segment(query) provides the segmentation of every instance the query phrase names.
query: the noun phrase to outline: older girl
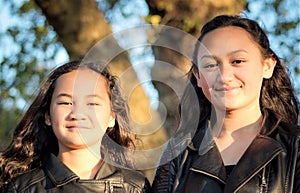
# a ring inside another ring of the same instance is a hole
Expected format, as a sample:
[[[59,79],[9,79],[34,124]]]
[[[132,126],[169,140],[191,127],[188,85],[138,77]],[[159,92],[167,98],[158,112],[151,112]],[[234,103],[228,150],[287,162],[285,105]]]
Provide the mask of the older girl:
[[[299,108],[288,74],[277,56],[270,47],[268,37],[255,21],[237,16],[220,15],[214,18],[203,27],[194,52],[193,66],[190,72],[191,87],[187,87],[184,99],[180,108],[191,114],[182,116],[193,118],[184,120],[189,122],[194,119],[199,120],[197,129],[192,140],[186,142],[187,148],[176,157],[172,157],[176,149],[171,145],[165,152],[157,169],[153,185],[154,192],[219,193],[223,192],[228,193],[236,192],[247,193],[260,192],[285,193],[300,192],[300,158],[299,137],[300,129],[297,123]],[[189,98],[194,89],[197,93],[197,101]],[[188,132],[189,128],[180,128],[179,132]],[[195,112],[200,111],[199,117]]]

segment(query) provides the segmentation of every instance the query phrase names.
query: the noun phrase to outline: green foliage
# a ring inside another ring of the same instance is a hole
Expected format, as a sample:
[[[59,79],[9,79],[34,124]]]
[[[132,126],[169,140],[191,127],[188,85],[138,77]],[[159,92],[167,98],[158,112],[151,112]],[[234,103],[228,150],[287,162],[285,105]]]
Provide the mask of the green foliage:
[[[292,80],[294,84],[295,90],[299,100],[300,100],[300,38],[299,34],[300,30],[300,13],[299,15],[300,4],[298,0],[266,0],[262,1],[248,0],[249,5],[258,4],[253,10],[248,9],[248,13],[251,18],[255,19],[264,25],[265,25],[265,29],[270,39],[271,46],[273,49],[279,56],[287,67],[291,75]],[[258,9],[255,14],[254,9]]]
[[[7,45],[7,47],[1,45],[0,63],[0,70],[1,74],[0,79],[0,87],[1,91],[0,96],[0,140],[1,142],[0,147],[7,143],[12,133],[12,130],[20,119],[25,109],[25,106],[31,101],[33,96],[41,81],[48,72],[50,67],[55,66],[49,62],[53,61],[58,50],[62,47],[60,43],[58,43],[56,34],[48,24],[42,14],[37,8],[33,1],[25,1],[21,4],[13,1],[5,1],[1,3],[9,7],[9,21],[4,32],[0,32],[0,41],[2,45]]]

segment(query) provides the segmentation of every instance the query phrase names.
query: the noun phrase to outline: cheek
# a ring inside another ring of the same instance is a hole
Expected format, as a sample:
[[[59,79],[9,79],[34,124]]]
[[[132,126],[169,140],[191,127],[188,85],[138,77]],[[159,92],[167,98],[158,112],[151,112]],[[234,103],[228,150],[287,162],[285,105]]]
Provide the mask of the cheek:
[[[212,78],[213,78],[212,76],[210,77],[203,76],[203,74],[200,74],[199,86],[201,87],[204,94],[206,98],[210,101],[211,101],[211,93],[210,88],[212,88],[213,81]]]
[[[110,119],[110,115],[108,111],[104,110],[95,110],[92,115],[91,118],[92,118],[94,123],[96,127],[100,127],[101,129],[105,131],[107,128],[109,124]]]
[[[211,97],[210,88],[207,82],[208,81],[202,80],[201,83],[202,87],[201,87],[204,94],[206,98],[210,101],[211,101]]]
[[[69,110],[68,109],[58,108],[53,108],[50,110],[50,114],[52,125],[54,126],[58,126],[62,124],[69,112]]]

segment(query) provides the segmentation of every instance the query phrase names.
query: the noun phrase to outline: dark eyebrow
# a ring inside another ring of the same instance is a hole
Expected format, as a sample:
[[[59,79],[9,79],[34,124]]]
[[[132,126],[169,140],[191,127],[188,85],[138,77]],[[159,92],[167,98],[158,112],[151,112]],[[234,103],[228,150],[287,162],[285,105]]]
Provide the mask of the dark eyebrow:
[[[247,51],[243,49],[238,49],[240,50],[236,50],[230,53],[231,54],[237,53],[240,52],[249,53]]]
[[[211,55],[203,55],[200,59],[202,60],[204,58],[215,59],[215,57]]]
[[[96,94],[90,94],[92,95],[87,95],[87,98],[98,98],[102,100],[105,99],[101,96]]]
[[[61,93],[57,95],[56,98],[63,97],[73,98],[72,97],[72,95],[64,93]]]
[[[56,98],[65,97],[69,98],[73,98],[72,95],[65,93],[61,93],[57,95]],[[85,96],[88,98],[98,98],[102,100],[105,99],[101,96],[96,94],[93,94]]]
[[[99,95],[95,94],[92,94],[88,95],[88,97],[101,97]]]
[[[241,52],[248,53],[247,51],[243,49],[238,49],[240,50],[236,50],[229,53],[230,55]],[[199,59],[203,60],[201,59],[207,58],[211,59],[215,59],[216,58],[212,55],[204,55]]]

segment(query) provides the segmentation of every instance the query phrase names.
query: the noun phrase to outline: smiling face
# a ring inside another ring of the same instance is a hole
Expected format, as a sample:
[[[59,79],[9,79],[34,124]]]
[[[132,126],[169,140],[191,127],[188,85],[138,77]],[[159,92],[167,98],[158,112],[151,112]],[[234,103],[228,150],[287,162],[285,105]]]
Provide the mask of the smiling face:
[[[73,149],[86,148],[93,146],[100,148],[102,137],[108,127],[113,127],[115,122],[114,114],[111,109],[111,102],[109,97],[106,79],[101,75],[89,69],[84,68],[72,71],[61,76],[56,81],[56,85],[52,97],[50,107],[50,115],[46,115],[46,124],[51,125],[58,140],[60,151]]]
[[[201,42],[203,46],[198,53],[198,70],[193,71],[196,78],[198,86],[202,88],[204,94],[209,99],[216,109],[226,110],[227,111],[246,108],[251,109],[260,110],[259,104],[260,92],[263,78],[270,78],[272,75],[273,69],[276,63],[273,58],[264,59],[258,45],[252,40],[250,34],[240,27],[229,26],[216,29],[206,34]]]

